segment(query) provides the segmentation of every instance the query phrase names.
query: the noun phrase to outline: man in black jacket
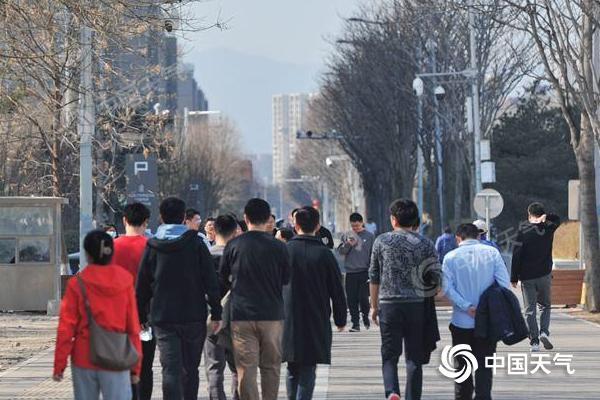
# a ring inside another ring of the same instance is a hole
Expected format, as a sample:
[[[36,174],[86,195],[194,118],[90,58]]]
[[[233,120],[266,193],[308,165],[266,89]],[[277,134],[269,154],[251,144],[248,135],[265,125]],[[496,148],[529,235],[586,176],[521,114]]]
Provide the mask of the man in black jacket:
[[[198,395],[199,379],[199,366],[206,334],[207,304],[206,297],[211,308],[212,330],[219,331],[221,317],[220,292],[217,277],[212,259],[208,250],[196,231],[188,230],[183,223],[185,216],[185,204],[181,199],[171,197],[164,200],[160,206],[160,215],[163,223],[158,229],[154,239],[149,240],[140,266],[136,288],[140,321],[143,325],[149,319],[154,329],[160,353],[160,360],[163,371],[163,398],[167,400],[196,400]],[[149,315],[143,311],[148,309],[149,304]]]
[[[520,226],[517,236],[512,258],[511,281],[514,288],[520,280],[524,300],[526,320],[529,328],[529,334],[532,352],[539,352],[539,340],[543,343],[545,349],[550,350],[554,347],[549,339],[550,333],[551,293],[552,277],[551,273],[553,265],[552,253],[554,233],[560,224],[559,216],[551,214],[547,215],[542,204],[535,202],[528,206],[528,221]],[[540,327],[538,330],[536,314],[537,303],[541,306]]]
[[[239,395],[244,400],[260,400],[257,384],[257,371],[260,364],[262,395],[262,400],[276,400],[278,395],[282,353],[282,343],[284,312],[282,292],[284,286],[289,282],[290,272],[288,255],[285,244],[274,238],[271,233],[265,231],[271,212],[269,204],[261,199],[250,199],[244,208],[244,216],[249,230],[228,243],[221,259],[220,274],[221,283],[225,286],[231,286],[231,327],[233,339],[233,347],[239,382]]]
[[[334,322],[339,331],[343,331],[346,321],[346,301],[340,273],[335,258],[330,250],[322,244],[316,233],[318,229],[320,216],[318,211],[311,207],[304,207],[295,213],[295,229],[298,234],[287,245],[292,273],[289,285],[284,288],[285,314],[284,339],[284,361],[288,362],[287,386],[288,400],[311,400],[316,377],[316,364],[331,364],[331,354],[332,336],[330,320],[333,306]]]

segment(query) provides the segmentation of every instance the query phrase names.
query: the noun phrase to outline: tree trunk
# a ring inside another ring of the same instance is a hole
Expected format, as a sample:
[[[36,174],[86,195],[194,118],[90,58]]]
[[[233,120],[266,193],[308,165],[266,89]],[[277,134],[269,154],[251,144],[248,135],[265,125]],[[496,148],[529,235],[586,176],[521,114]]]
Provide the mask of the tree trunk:
[[[577,162],[580,181],[580,189],[581,205],[580,216],[584,237],[584,261],[586,268],[585,280],[587,288],[586,302],[585,307],[588,311],[600,312],[600,244],[597,211],[596,206],[595,177],[594,154],[594,140],[588,116],[582,112],[581,121],[581,135],[579,145],[575,152]]]

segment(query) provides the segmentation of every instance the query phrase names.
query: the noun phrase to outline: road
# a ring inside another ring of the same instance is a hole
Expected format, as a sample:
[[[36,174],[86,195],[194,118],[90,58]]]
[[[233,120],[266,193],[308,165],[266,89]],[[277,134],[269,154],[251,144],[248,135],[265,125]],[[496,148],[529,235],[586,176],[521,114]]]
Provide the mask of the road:
[[[575,399],[588,400],[600,398],[600,379],[597,372],[600,359],[600,326],[574,318],[562,310],[554,310],[552,331],[557,353],[573,355],[572,367],[576,370],[573,375],[568,375],[563,368],[554,365],[550,367],[551,374],[540,373],[527,376],[508,375],[506,371],[498,373],[494,381],[494,400],[548,399],[571,400]],[[331,367],[320,367],[318,371],[315,400],[358,400],[383,399],[379,351],[379,333],[377,329],[356,333],[336,333],[334,337],[333,360]],[[58,384],[50,379],[53,353],[50,349],[35,356],[27,361],[0,374],[0,399],[72,399],[70,378]],[[447,328],[450,315],[447,310],[439,310],[440,327],[443,336],[430,365],[425,367],[423,399],[446,400],[453,399],[453,383],[438,371],[441,349],[451,343]],[[528,354],[528,347],[525,342],[510,348],[499,346],[499,355],[506,355],[508,351]],[[157,385],[154,398],[160,399],[160,369],[158,365],[155,371]],[[205,380],[202,375],[200,399],[207,400]],[[282,378],[280,398],[285,399],[285,386]],[[401,370],[401,378],[405,370]]]

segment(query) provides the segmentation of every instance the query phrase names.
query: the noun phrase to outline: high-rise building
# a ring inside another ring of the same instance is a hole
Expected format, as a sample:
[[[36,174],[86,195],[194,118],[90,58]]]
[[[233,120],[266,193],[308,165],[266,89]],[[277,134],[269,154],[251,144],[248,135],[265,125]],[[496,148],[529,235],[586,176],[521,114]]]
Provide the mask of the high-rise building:
[[[177,106],[178,112],[181,116],[186,108],[190,111],[208,111],[208,102],[202,90],[194,77],[194,64],[182,64],[180,75],[177,85]]]
[[[311,95],[304,93],[296,93],[294,94],[281,94],[273,96],[272,105],[273,121],[272,119],[273,145],[273,183],[277,185],[282,183],[286,177],[288,169],[296,154],[297,146],[297,142],[296,135],[297,131],[304,129],[307,109]]]

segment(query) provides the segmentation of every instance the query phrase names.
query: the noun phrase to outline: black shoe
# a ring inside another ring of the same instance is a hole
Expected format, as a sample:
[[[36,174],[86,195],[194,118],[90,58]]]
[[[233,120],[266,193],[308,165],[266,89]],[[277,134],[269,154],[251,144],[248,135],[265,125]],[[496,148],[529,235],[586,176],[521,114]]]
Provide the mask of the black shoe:
[[[360,332],[360,327],[358,326],[354,326],[348,330],[350,331],[348,332]]]
[[[552,343],[550,342],[549,337],[545,332],[542,332],[539,338],[543,345],[546,350],[552,350],[554,347]]]
[[[371,326],[370,327],[370,323],[365,323],[364,326],[365,330],[369,330]]]

